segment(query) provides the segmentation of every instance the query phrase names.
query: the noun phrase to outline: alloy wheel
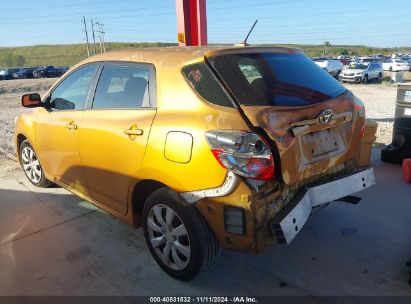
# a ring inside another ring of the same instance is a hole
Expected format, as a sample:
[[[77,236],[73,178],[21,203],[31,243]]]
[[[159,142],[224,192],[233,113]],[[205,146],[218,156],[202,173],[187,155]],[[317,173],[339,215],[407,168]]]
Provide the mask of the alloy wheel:
[[[187,267],[190,260],[191,250],[190,239],[186,228],[181,219],[174,210],[167,206],[160,204],[155,204],[149,212],[147,220],[147,229],[151,245],[153,248],[156,254],[167,267],[176,270],[181,270]]]
[[[31,182],[35,183],[39,183],[42,177],[42,170],[40,164],[36,155],[34,151],[29,147],[24,147],[21,154],[21,159],[23,167],[23,169],[30,180]]]

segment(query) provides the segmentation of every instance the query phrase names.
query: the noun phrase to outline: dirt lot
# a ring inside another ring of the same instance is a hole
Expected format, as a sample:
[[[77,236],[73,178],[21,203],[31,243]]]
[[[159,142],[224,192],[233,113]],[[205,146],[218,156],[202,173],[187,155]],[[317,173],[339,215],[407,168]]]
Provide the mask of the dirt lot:
[[[20,102],[20,98],[23,93],[36,92],[43,94],[57,79],[34,79],[32,80],[22,80],[0,81],[0,161],[6,158],[13,158],[15,154],[13,138],[14,126],[14,118],[19,114],[27,110],[21,107]],[[371,84],[366,85],[360,84],[345,84],[347,88],[363,100],[366,106],[367,118],[371,118],[377,120],[379,124],[377,139],[377,143],[386,144],[391,142],[392,129],[395,106],[396,87],[385,84]]]
[[[20,80],[0,81],[0,161],[4,160],[5,156],[12,157],[15,155],[13,138],[14,128],[14,118],[21,113],[28,110],[21,106],[21,102],[20,99],[23,94],[36,92],[42,94],[56,81],[56,78],[46,78],[44,79]]]

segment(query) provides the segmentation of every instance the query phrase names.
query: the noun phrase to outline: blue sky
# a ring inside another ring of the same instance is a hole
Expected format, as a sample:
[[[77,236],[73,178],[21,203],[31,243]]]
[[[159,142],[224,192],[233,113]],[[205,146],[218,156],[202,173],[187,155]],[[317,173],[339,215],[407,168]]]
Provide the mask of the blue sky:
[[[320,44],[327,40],[334,44],[356,44],[385,47],[411,46],[411,0],[397,0],[392,2],[385,0],[271,0],[207,0],[208,37],[209,43],[233,43],[242,41],[255,19],[259,21],[248,43],[274,43]],[[176,42],[177,37],[176,30],[175,0],[160,0],[154,1],[128,0],[0,0],[0,46],[14,46],[44,44],[80,43],[85,41],[81,20],[82,16],[86,16],[89,33],[91,18],[105,25],[106,41],[155,42]]]

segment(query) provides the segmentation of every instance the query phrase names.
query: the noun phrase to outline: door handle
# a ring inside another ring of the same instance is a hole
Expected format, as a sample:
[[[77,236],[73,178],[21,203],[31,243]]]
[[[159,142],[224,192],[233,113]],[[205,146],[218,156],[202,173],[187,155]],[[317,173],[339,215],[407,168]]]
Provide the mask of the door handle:
[[[124,133],[127,135],[132,136],[136,136],[143,135],[143,130],[137,128],[137,125],[134,125],[132,126],[128,129],[124,130]]]
[[[77,130],[77,125],[73,122],[75,121],[71,121],[70,123],[66,125],[66,128],[69,130]]]

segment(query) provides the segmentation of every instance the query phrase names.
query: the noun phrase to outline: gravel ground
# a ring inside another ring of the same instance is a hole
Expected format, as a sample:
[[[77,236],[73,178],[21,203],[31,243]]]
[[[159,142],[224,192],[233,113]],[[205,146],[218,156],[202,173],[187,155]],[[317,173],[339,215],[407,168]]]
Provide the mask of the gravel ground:
[[[383,84],[369,84],[365,85],[347,84],[345,86],[364,102],[366,110],[366,117],[374,120],[378,122],[377,137],[376,144],[387,144],[391,143],[395,110],[396,95],[397,89],[396,87]]]
[[[4,160],[6,158],[11,158],[15,156],[13,135],[14,131],[14,118],[23,112],[28,110],[21,106],[21,97],[23,94],[36,92],[41,94],[45,93],[50,86],[56,81],[56,78],[46,78],[42,79],[16,80],[0,81],[0,160]]]
[[[14,118],[19,114],[28,110],[21,107],[20,100],[22,94],[32,92],[36,92],[43,94],[57,79],[34,79],[32,80],[22,80],[0,81],[0,160],[7,158],[13,158],[15,155],[13,138],[14,126]],[[385,84],[345,84],[347,88],[359,97],[366,104],[366,112],[367,118],[375,119],[379,125],[377,133],[377,143],[382,144],[387,144],[391,142],[393,121],[395,109],[396,87]]]

